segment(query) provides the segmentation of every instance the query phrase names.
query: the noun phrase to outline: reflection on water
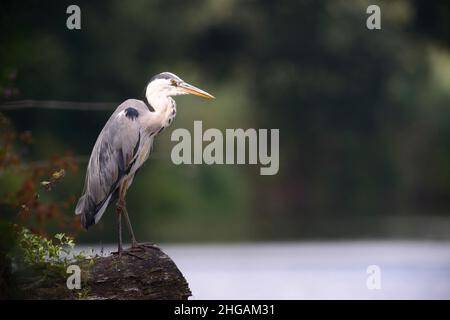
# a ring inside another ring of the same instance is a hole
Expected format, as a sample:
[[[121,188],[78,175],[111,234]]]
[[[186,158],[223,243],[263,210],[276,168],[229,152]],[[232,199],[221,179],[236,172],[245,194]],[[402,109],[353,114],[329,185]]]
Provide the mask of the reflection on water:
[[[163,245],[159,245],[175,262],[189,283],[194,299],[450,299],[450,242],[408,242],[400,241],[386,242],[366,241],[360,242],[273,243],[210,245]],[[369,265],[378,265],[381,271],[381,290],[368,290],[366,283],[369,276],[366,272]],[[104,253],[115,250],[115,246],[107,246]]]

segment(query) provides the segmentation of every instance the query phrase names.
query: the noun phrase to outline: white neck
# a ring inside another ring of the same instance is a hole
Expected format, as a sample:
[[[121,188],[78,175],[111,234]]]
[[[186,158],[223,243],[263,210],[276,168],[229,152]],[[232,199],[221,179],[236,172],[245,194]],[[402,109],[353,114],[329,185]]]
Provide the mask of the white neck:
[[[167,108],[171,107],[173,103],[173,99],[170,97],[165,95],[158,92],[158,93],[152,90],[152,88],[148,87],[146,91],[146,98],[151,107],[156,111],[154,112],[160,113],[164,112],[168,109]]]
[[[154,90],[149,86],[146,91],[146,98],[151,107],[154,109],[154,112],[150,112],[147,117],[145,122],[148,130],[151,133],[159,132],[170,125],[174,118],[176,114],[176,104],[174,100],[168,95],[161,93],[161,90]]]

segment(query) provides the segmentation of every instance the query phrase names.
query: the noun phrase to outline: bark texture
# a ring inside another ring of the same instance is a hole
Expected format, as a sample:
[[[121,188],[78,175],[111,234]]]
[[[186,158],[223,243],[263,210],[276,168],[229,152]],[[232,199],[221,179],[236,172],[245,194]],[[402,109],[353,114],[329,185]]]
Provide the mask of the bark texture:
[[[86,297],[89,299],[187,299],[191,294],[188,284],[178,268],[168,255],[152,244],[145,244],[137,248],[124,250],[120,258],[117,254],[106,257],[100,257],[96,259],[94,264],[88,268],[87,283],[89,290]]]

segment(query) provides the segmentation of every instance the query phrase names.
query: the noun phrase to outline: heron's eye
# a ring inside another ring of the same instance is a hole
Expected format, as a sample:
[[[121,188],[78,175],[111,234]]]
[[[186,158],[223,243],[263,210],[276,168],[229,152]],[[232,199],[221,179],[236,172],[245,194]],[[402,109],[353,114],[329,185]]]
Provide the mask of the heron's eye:
[[[171,85],[176,87],[177,85],[177,84],[176,80],[172,79],[171,80]]]

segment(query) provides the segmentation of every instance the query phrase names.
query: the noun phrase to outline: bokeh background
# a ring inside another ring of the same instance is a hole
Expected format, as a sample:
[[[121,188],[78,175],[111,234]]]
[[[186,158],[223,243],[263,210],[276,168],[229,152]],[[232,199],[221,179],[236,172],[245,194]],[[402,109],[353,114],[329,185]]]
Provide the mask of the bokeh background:
[[[155,152],[136,178],[128,194],[127,202],[138,239],[164,243],[329,240],[399,239],[444,241],[450,239],[450,3],[446,1],[305,1],[246,1],[228,0],[206,1],[123,1],[73,2],[81,7],[83,29],[71,31],[66,28],[66,7],[74,1],[5,1],[0,3],[0,84],[3,113],[17,132],[31,131],[34,143],[19,152],[25,161],[35,164],[70,151],[78,164],[49,192],[39,191],[42,201],[49,202],[81,194],[87,161],[97,136],[113,109],[12,108],[3,103],[27,99],[118,104],[128,98],[143,98],[143,91],[150,77],[162,71],[170,71],[216,96],[212,103],[195,97],[179,97],[177,120],[156,139]],[[280,170],[276,176],[259,176],[259,165],[174,165],[170,160],[171,132],[177,128],[193,129],[193,120],[203,120],[203,128],[280,128]],[[93,231],[77,233],[77,242],[92,244],[113,243],[116,239],[114,214],[111,207]],[[0,172],[0,193],[4,196],[22,188],[23,179],[13,169]],[[372,31],[366,28],[366,8],[371,3],[381,7],[382,30]],[[45,227],[48,233],[66,231],[70,227],[49,220]],[[15,220],[17,211],[4,204],[1,208],[3,217]],[[75,203],[63,207],[64,218],[72,219]]]

